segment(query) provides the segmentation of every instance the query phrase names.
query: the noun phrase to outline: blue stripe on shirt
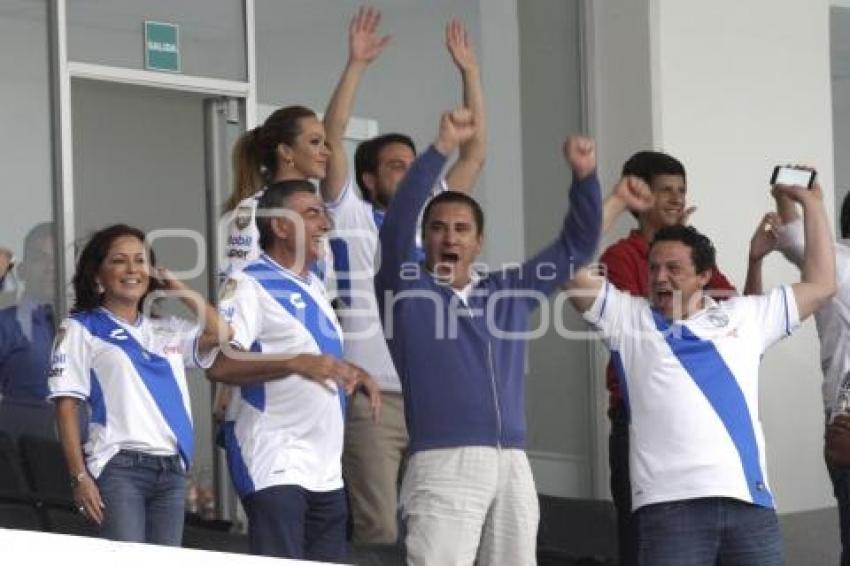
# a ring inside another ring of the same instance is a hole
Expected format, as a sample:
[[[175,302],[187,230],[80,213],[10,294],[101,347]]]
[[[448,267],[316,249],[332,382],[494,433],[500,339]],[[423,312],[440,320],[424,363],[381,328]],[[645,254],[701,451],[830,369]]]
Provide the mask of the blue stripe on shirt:
[[[678,332],[669,332],[670,325],[657,310],[652,310],[657,330],[661,332],[677,359],[705,396],[725,427],[738,453],[753,504],[773,508],[773,500],[763,477],[758,446],[752,421],[747,403],[739,384],[712,342],[701,339],[695,335],[684,325],[677,325],[677,330],[681,330],[681,337],[677,336]]]
[[[105,313],[100,311],[91,311],[73,317],[95,336],[121,350],[127,357],[150,394],[165,422],[176,438],[178,451],[188,470],[191,463],[194,447],[194,439],[191,419],[183,402],[183,397],[172,368],[167,359],[144,349],[129,332]]]
[[[315,300],[306,284],[299,282],[270,261],[267,257],[263,256],[260,261],[256,262],[245,268],[244,272],[254,278],[282,308],[303,325],[316,342],[321,353],[333,356],[338,359],[343,359],[343,350],[342,339],[336,325],[329,319],[324,310]],[[337,388],[343,415],[346,408],[346,397],[342,387]]]

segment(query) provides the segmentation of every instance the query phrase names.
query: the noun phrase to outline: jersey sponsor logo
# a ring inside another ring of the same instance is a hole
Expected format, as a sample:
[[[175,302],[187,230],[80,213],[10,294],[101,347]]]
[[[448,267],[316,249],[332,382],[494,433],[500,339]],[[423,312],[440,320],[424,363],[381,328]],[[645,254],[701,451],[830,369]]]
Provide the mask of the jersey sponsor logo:
[[[235,218],[235,225],[239,230],[243,230],[249,226],[252,220],[253,215],[253,211],[251,207],[245,206],[241,206],[237,208]]]
[[[182,347],[178,344],[167,344],[163,346],[162,350],[165,355],[173,355],[177,354],[178,355],[182,354]]]
[[[303,309],[307,306],[301,294],[299,293],[292,293],[289,298],[289,302],[294,307],[298,309]]]
[[[252,245],[253,240],[253,236],[244,235],[238,234],[240,235],[231,235],[228,237],[227,244],[231,246],[240,246],[247,247]]]
[[[54,353],[51,359],[51,365],[61,364],[65,364],[67,362],[67,358],[66,354],[62,353]]]
[[[238,281],[232,278],[229,278],[222,284],[219,296],[219,302],[225,301],[233,297],[235,293],[238,286]]]
[[[227,254],[229,258],[246,259],[248,255],[248,250],[232,249]]]
[[[122,328],[114,328],[109,334],[110,338],[117,340],[127,340],[128,338],[126,331]]]
[[[48,378],[60,377],[62,376],[64,372],[64,368],[60,367],[54,367],[56,368],[51,368],[47,373]]]

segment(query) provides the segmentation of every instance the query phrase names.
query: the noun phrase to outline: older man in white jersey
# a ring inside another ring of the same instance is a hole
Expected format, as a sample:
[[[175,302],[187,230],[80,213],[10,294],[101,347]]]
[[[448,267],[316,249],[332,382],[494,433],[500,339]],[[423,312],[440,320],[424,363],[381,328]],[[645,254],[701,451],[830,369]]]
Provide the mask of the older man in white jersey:
[[[359,383],[368,388],[374,411],[378,409],[379,391],[366,373],[341,362],[324,373],[291,366],[298,355],[311,354],[314,360],[343,358],[342,333],[319,278],[308,269],[310,264],[321,257],[330,223],[323,206],[310,182],[299,180],[271,184],[260,199],[257,222],[263,254],[223,284],[219,308],[234,330],[233,344],[240,350],[262,352],[267,360],[239,360],[239,355],[219,359],[218,377],[241,374],[247,378],[231,405],[223,431],[231,476],[248,515],[251,547],[255,554],[341,563],[345,559],[347,509],[341,470],[345,393],[333,377],[346,379],[349,386]],[[264,374],[281,378],[254,384],[246,376]]]

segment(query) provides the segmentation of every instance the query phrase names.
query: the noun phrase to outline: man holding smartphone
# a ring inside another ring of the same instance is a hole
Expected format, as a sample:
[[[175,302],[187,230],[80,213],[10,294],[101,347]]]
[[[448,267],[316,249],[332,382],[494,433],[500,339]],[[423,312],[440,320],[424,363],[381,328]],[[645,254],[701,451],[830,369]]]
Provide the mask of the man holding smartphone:
[[[682,564],[705,566],[728,564],[770,566],[784,564],[781,536],[767,477],[764,439],[758,416],[758,371],[763,353],[826,303],[835,292],[835,264],[830,232],[819,188],[776,186],[773,194],[782,193],[803,206],[806,242],[800,283],[777,287],[768,293],[716,302],[706,291],[716,253],[709,239],[690,226],[668,226],[657,231],[649,248],[649,299],[636,297],[619,290],[587,268],[580,271],[568,286],[572,303],[586,320],[600,329],[619,371],[629,418],[632,505],[637,525],[637,560],[641,565]],[[605,203],[606,218],[626,207],[625,199],[615,192]]]

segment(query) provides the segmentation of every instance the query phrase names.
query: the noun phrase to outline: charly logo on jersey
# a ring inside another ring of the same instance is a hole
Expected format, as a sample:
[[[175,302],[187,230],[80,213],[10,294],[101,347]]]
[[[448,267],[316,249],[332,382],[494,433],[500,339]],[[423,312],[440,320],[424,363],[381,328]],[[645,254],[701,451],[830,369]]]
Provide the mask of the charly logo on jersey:
[[[123,328],[115,328],[109,334],[110,338],[117,340],[127,340],[128,336],[126,332]]]
[[[306,304],[301,294],[296,292],[290,294],[289,299],[290,304],[294,306],[294,307],[298,309],[302,309],[306,308]]]
[[[249,226],[251,222],[252,218],[252,208],[247,206],[241,206],[237,208],[235,216],[235,225],[239,230],[243,230]]]

